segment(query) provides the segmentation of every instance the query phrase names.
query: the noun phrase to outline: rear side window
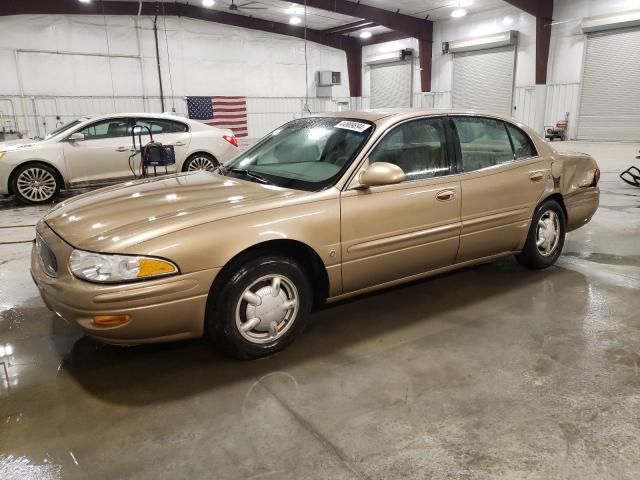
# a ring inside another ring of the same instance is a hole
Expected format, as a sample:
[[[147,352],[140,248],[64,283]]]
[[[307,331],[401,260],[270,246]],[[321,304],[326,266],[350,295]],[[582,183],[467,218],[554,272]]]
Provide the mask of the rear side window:
[[[528,135],[518,128],[508,123],[506,124],[510,135],[515,153],[516,159],[523,159],[537,156],[537,152],[531,140]]]
[[[136,125],[143,127],[145,134],[148,128],[150,129],[152,134],[159,134],[180,133],[188,131],[188,125],[176,121],[165,119],[140,118],[136,120]]]
[[[447,154],[445,131],[442,120],[438,118],[412,120],[395,127],[383,138],[369,157],[370,163],[385,162],[397,165],[405,172],[406,181],[435,177],[449,174],[449,160]]]
[[[509,162],[514,160],[514,155],[509,137],[504,122],[494,119],[479,117],[452,117],[460,143],[463,171],[469,172]]]

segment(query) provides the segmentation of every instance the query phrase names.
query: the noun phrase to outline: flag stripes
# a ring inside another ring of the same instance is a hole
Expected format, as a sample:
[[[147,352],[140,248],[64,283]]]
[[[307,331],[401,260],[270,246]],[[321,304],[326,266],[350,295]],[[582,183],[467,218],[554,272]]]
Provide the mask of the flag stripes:
[[[214,96],[210,97],[187,97],[187,103],[189,118],[200,120],[209,125],[232,130],[236,137],[244,137],[248,136],[246,97],[240,96]]]

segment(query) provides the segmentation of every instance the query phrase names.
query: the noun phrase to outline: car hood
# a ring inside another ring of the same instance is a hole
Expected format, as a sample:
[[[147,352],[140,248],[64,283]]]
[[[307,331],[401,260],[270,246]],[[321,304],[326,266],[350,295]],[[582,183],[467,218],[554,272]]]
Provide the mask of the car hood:
[[[9,151],[18,150],[26,148],[32,147],[38,144],[39,142],[38,140],[30,139],[15,139],[11,140],[7,140],[0,143],[0,151]]]
[[[201,171],[134,181],[81,195],[60,204],[49,212],[43,219],[57,234],[74,247],[98,252],[118,252],[150,239],[190,227],[216,221],[225,218],[286,205],[295,202],[310,193],[245,181]]]

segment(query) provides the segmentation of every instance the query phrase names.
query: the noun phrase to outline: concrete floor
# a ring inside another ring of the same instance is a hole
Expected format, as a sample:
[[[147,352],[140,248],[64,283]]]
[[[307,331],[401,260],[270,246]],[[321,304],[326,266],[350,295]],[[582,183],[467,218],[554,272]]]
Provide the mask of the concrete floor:
[[[255,362],[235,362],[218,355],[204,340],[149,347],[117,348],[99,345],[55,317],[44,307],[28,274],[29,243],[34,233],[32,227],[0,228],[0,346],[0,457],[0,479],[154,479],[163,478],[356,479],[638,479],[640,468],[640,190],[621,183],[616,174],[631,164],[640,145],[556,143],[558,149],[592,152],[603,169],[601,208],[589,226],[570,234],[558,265],[543,272],[525,271],[510,259],[342,303],[314,314],[313,323],[303,337],[281,355]],[[0,215],[0,226],[31,225],[46,209],[18,207],[5,200]]]

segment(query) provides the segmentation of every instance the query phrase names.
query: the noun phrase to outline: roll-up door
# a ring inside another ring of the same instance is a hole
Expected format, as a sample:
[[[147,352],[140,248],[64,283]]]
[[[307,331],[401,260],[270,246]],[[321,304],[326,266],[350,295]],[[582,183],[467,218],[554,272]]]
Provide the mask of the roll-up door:
[[[411,61],[398,61],[396,62],[386,63],[371,65],[370,76],[370,86],[371,95],[370,104],[371,108],[411,107],[412,79],[412,65]]]
[[[462,108],[511,115],[515,58],[515,50],[512,46],[466,52],[454,53],[453,72],[452,104],[453,108]]]
[[[587,34],[586,51],[582,90],[578,120],[578,139],[603,140],[640,140],[640,28],[633,28]]]

